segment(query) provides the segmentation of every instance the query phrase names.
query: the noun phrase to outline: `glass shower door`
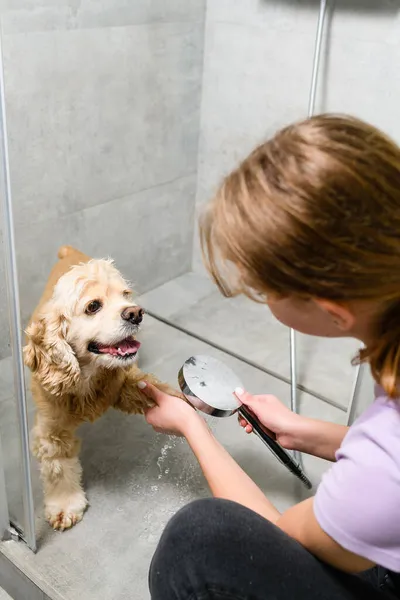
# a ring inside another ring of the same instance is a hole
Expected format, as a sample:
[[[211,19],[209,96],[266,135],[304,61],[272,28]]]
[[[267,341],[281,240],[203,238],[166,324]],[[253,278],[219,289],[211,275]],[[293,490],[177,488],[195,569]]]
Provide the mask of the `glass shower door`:
[[[28,415],[25,390],[24,370],[22,355],[22,329],[21,325],[14,234],[8,152],[7,125],[6,117],[2,49],[0,37],[0,135],[1,219],[0,272],[1,314],[2,331],[0,333],[0,514],[0,534],[6,529],[8,518],[32,550],[36,550],[33,501],[28,436]]]
[[[7,538],[8,536],[9,516],[8,507],[4,470],[4,457],[2,448],[1,439],[0,440],[0,540]]]

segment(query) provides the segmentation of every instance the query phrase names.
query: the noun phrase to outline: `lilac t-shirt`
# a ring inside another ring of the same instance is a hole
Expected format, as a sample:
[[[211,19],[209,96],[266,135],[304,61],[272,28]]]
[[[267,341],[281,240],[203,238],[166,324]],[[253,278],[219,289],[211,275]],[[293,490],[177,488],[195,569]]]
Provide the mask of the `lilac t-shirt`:
[[[324,476],[315,496],[314,507],[316,518],[322,529],[342,547],[394,572],[400,572],[400,403],[389,400],[380,387],[375,387],[375,402],[353,423],[336,454],[337,461]]]

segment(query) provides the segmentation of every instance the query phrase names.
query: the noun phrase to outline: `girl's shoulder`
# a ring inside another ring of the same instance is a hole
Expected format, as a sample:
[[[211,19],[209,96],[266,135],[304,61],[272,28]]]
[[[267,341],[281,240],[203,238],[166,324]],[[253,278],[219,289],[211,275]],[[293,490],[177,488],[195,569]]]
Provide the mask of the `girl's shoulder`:
[[[388,436],[393,437],[390,444],[394,441],[400,445],[400,398],[397,400],[390,399],[384,391],[379,385],[375,385],[374,401],[356,420],[350,428],[348,433],[343,442],[342,446],[338,452],[337,458],[339,458],[341,450],[348,444],[356,439],[360,442],[361,439],[365,439],[366,443],[375,441],[386,446],[388,441]],[[400,455],[398,458],[400,466]]]
[[[400,572],[400,521],[398,514],[400,503],[400,403],[390,400],[378,387],[375,402],[354,422],[336,454],[337,460],[325,474],[314,498],[314,508],[317,519],[322,529],[344,548],[392,570]]]

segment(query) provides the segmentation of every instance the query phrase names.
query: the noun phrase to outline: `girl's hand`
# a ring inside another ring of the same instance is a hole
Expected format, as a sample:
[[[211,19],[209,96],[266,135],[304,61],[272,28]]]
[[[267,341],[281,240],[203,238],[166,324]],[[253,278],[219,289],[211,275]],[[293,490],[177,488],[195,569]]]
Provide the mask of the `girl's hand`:
[[[155,402],[156,406],[145,410],[145,417],[147,422],[152,426],[155,431],[171,435],[184,436],[187,428],[192,422],[201,420],[201,418],[192,407],[183,400],[177,397],[169,395],[159,390],[148,382],[141,381],[137,385],[145,394]]]
[[[235,394],[240,401],[254,413],[268,434],[275,438],[285,449],[295,449],[294,445],[299,424],[303,418],[290,410],[279,400],[275,396],[269,395],[252,395],[242,390],[236,390]],[[248,434],[253,431],[252,426],[239,414],[239,422]]]

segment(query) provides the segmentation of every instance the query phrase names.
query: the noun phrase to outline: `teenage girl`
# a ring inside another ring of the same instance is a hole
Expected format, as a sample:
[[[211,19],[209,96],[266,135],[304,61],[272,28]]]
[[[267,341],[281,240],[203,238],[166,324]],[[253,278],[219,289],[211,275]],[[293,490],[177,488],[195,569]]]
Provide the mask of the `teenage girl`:
[[[225,180],[201,224],[201,236],[209,270],[224,294],[243,292],[266,303],[278,321],[305,334],[328,337],[355,337],[362,346],[358,360],[368,362],[376,384],[374,402],[350,428],[292,414],[277,398],[269,395],[253,396],[239,389],[235,392],[283,446],[333,461],[314,495],[281,514],[211,434],[203,419],[187,404],[143,384],[157,406],[147,411],[146,420],[158,431],[184,435],[198,460],[214,497],[187,505],[170,521],[162,536],[149,573],[152,600],[334,600],[400,598],[400,425],[399,375],[400,371],[400,148],[378,130],[354,118],[324,114],[288,127],[260,146]],[[249,433],[252,427],[240,421]]]

